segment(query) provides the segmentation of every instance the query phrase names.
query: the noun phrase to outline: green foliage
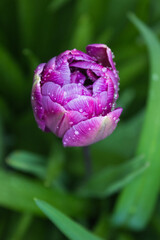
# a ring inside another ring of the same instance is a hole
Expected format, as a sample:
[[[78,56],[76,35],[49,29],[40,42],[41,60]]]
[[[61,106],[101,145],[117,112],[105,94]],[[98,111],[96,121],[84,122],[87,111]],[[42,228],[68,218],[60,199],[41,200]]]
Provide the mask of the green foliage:
[[[129,162],[118,165],[117,166],[109,167],[94,175],[79,189],[78,193],[83,196],[94,197],[103,198],[116,192],[125,186],[132,181],[140,174],[145,170],[148,165],[144,160],[145,156],[140,156],[132,160],[129,160]]]
[[[41,200],[36,199],[35,201],[38,206],[42,211],[56,226],[60,228],[60,229],[69,239],[74,240],[79,240],[83,239],[88,240],[102,240],[101,238],[97,237],[86,230],[81,226],[70,219],[62,213],[52,206],[45,202]]]
[[[159,66],[160,58],[160,44],[158,40],[154,35],[141,21],[137,19],[134,15],[130,14],[130,18],[140,31],[145,39],[149,52],[151,65],[150,84],[149,92],[148,101],[145,119],[138,147],[137,154],[145,154],[145,160],[150,163],[150,167],[140,177],[125,188],[120,197],[117,204],[114,217],[114,221],[119,224],[126,225],[136,229],[141,229],[145,226],[149,219],[154,209],[155,204],[157,200],[157,196],[159,192],[159,187],[160,177],[159,173],[160,163],[160,150],[159,146],[160,136],[160,112],[156,109],[160,104],[160,97],[159,93],[160,85],[160,70]],[[124,203],[125,205],[125,210],[124,207]]]
[[[160,47],[159,43],[160,33],[160,7],[159,0],[150,1],[146,0],[56,0],[0,0],[0,71],[1,75],[0,100],[0,239],[9,240],[62,240],[66,239],[65,235],[71,239],[100,239],[133,240],[146,239],[160,239],[159,225],[160,221],[159,185],[160,153],[159,143],[160,139],[160,113],[159,109],[160,101]],[[48,61],[52,57],[67,49],[77,48],[84,51],[87,44],[92,43],[105,43],[114,51],[116,64],[120,77],[120,88],[117,106],[122,106],[124,110],[117,128],[111,136],[106,139],[91,146],[91,155],[93,162],[93,177],[85,179],[85,171],[82,148],[63,148],[61,141],[50,133],[44,133],[38,129],[33,116],[30,99],[34,69],[39,63]],[[34,202],[33,198],[38,198],[37,203],[44,214],[43,215]],[[76,223],[63,214],[75,218]],[[47,219],[48,216],[55,225],[51,224]],[[135,14],[129,14],[129,20],[126,16],[130,12]]]

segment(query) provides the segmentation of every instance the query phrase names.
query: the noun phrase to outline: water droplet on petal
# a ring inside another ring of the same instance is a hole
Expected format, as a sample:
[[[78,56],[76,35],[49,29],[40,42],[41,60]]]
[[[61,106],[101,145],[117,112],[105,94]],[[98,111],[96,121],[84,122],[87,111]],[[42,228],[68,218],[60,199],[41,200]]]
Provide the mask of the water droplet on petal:
[[[79,133],[76,129],[75,134],[75,135],[79,135]]]
[[[114,122],[117,123],[118,123],[119,119],[118,119]]]

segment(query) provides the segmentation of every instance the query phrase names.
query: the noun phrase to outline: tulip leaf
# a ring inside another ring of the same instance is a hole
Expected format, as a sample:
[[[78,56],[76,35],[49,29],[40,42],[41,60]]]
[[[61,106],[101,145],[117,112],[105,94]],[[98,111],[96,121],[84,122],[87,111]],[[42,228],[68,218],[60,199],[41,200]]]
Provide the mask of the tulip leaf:
[[[117,165],[113,167],[108,167],[99,173],[98,173],[94,175],[79,189],[78,193],[84,196],[89,196],[102,198],[112,194],[116,192],[125,186],[129,183],[145,170],[147,166],[148,166],[144,160],[144,155],[141,155],[126,163]]]
[[[160,61],[160,44],[158,40],[152,31],[146,26],[134,15],[130,14],[129,16],[131,20],[136,26],[139,30],[144,38],[148,48],[150,59],[151,68],[149,92],[146,113],[145,119],[137,151],[137,155],[141,154],[145,154],[146,161],[150,163],[150,167],[141,175],[133,182],[128,185],[121,193],[117,203],[113,217],[113,222],[118,225],[125,225],[133,229],[139,230],[144,228],[150,219],[153,212],[158,195],[159,191],[160,183],[160,176],[159,172],[160,166],[160,149],[159,145],[160,139],[160,111],[157,110],[157,106],[160,106],[160,96],[159,92],[160,88],[160,69],[159,65]]]
[[[87,201],[82,200],[67,193],[58,190],[53,187],[51,188],[44,187],[39,181],[36,181],[26,177],[22,177],[21,175],[10,173],[12,172],[7,172],[1,169],[0,172],[0,206],[7,207],[7,208],[24,212],[29,212],[38,215],[42,214],[38,210],[33,201],[34,197],[42,199],[49,202],[55,206],[59,209],[70,215],[75,216],[79,214],[83,214],[87,207]]]
[[[14,151],[8,156],[6,160],[9,166],[10,166],[16,169],[26,172],[34,174],[34,175],[39,177],[43,179],[44,179],[46,174],[46,170],[45,161],[46,159],[40,156],[29,152],[23,151]]]
[[[71,240],[83,240],[81,239],[90,240],[102,240],[102,239],[94,235],[78,224],[62,213],[54,207],[47,203],[47,202],[37,199],[35,201],[38,206],[47,217],[63,232],[63,234]]]

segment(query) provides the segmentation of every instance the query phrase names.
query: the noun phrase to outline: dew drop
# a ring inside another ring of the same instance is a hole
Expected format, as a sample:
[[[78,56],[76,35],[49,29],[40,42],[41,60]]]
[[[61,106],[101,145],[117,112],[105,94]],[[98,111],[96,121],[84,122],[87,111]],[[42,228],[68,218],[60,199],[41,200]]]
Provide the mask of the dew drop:
[[[83,111],[83,109],[79,109],[79,112],[82,113]]]
[[[79,135],[79,133],[76,129],[75,134],[75,135]]]

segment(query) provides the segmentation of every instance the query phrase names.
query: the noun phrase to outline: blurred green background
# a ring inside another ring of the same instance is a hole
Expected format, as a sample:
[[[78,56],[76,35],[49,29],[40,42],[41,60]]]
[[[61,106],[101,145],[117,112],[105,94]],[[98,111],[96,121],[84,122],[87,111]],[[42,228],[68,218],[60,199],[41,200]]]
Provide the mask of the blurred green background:
[[[160,37],[160,0],[36,0],[0,0],[0,128],[0,240],[60,240],[67,239],[61,231],[45,217],[34,202],[33,198],[39,198],[49,203],[96,235],[108,240],[160,239],[160,203],[158,195],[159,187],[160,152],[158,150],[158,140],[160,140],[160,114],[158,114],[160,101],[159,97],[160,85],[153,85],[151,81],[158,82],[160,77],[156,71],[159,67],[160,59],[158,41]],[[85,46],[92,43],[105,43],[114,51],[116,64],[120,77],[120,90],[117,105],[123,107],[123,114],[116,130],[111,136],[104,140],[91,146],[91,153],[93,161],[93,173],[96,177],[91,182],[86,183],[82,148],[63,148],[60,140],[50,133],[44,133],[38,128],[33,116],[30,99],[34,69],[40,62],[46,62],[51,58],[66,50],[76,48],[85,52]],[[143,26],[136,29],[136,20],[131,18],[131,22],[128,17],[129,12],[133,13],[146,25],[151,29],[143,34]],[[152,171],[148,165],[152,165],[152,159],[156,160]],[[151,101],[152,95],[156,96],[158,100]],[[146,41],[150,51],[148,56]],[[146,105],[148,101],[148,107],[146,114]],[[145,115],[148,120],[144,123]],[[153,115],[156,122],[152,121]],[[145,144],[145,139],[150,139]],[[149,92],[150,97],[147,102]],[[74,236],[72,239],[77,240]],[[80,239],[88,239],[84,237]]]

